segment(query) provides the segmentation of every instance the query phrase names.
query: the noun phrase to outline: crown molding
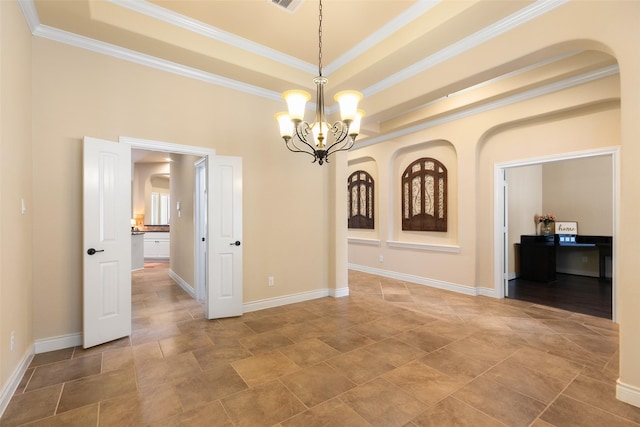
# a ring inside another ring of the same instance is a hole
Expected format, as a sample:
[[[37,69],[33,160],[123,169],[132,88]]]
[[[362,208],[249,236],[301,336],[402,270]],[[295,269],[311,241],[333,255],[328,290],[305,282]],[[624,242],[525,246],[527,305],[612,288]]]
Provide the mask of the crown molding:
[[[378,93],[401,82],[467,51],[493,38],[503,34],[568,2],[570,0],[540,0],[524,8],[507,17],[468,36],[427,57],[380,81],[366,88],[362,92],[365,97]]]
[[[18,0],[19,5],[32,34],[33,34],[40,25],[39,17],[33,0]]]
[[[619,74],[619,68],[617,64],[598,69],[543,86],[510,96],[475,107],[466,109],[432,120],[413,126],[408,127],[400,130],[379,136],[365,139],[355,145],[351,150],[355,150],[420,131],[464,118],[538,97],[587,83],[596,80]]]
[[[44,38],[117,58],[142,65],[190,78],[236,90],[280,102],[281,98],[279,93],[214,74],[141,53],[135,51],[99,41],[43,25],[39,25],[33,34]]]
[[[258,55],[313,75],[317,74],[317,66],[270,48],[188,17],[156,5],[143,0],[107,0],[111,3],[116,5],[187,30],[203,36],[241,49],[253,54]]]

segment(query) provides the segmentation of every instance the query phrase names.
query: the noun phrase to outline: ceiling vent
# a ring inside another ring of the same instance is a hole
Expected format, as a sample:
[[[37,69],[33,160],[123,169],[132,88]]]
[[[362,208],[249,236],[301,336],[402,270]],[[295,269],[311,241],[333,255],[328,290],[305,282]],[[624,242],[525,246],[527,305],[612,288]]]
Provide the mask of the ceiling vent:
[[[295,12],[295,11],[302,2],[302,0],[269,0],[271,3],[291,13]]]

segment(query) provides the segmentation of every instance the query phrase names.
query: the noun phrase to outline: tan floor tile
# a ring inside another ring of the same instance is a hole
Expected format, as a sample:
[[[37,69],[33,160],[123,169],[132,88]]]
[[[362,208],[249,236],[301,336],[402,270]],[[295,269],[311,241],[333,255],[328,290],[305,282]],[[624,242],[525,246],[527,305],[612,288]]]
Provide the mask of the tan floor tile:
[[[422,363],[448,375],[463,381],[470,381],[489,369],[494,363],[475,358],[443,348],[443,349],[433,352],[420,359]]]
[[[98,422],[98,417],[99,403],[72,410],[49,418],[42,419],[33,423],[28,424],[29,427],[77,427],[96,426]]]
[[[102,373],[122,369],[133,367],[134,364],[133,349],[132,347],[127,347],[125,348],[107,351],[103,353],[102,368]]]
[[[518,349],[511,346],[501,346],[485,340],[485,337],[478,334],[473,335],[462,339],[452,343],[447,346],[447,349],[461,354],[470,357],[494,364],[505,359],[517,351]]]
[[[413,420],[413,424],[420,427],[454,426],[461,427],[504,427],[504,424],[462,402],[452,397],[447,397],[432,407],[428,408],[425,412]]]
[[[406,392],[385,380],[380,378],[351,390],[340,396],[340,400],[350,407],[366,420],[373,426],[382,426],[386,427],[395,426],[403,426],[420,414],[426,409],[426,405],[413,397]]]
[[[69,359],[73,356],[74,348],[70,346],[70,348],[47,352],[34,355],[34,356],[29,366],[32,367],[53,363]]]
[[[146,387],[172,381],[179,378],[201,373],[201,368],[193,354],[189,353],[183,353],[161,359],[151,360],[136,367],[136,376],[139,387]]]
[[[640,408],[628,404],[616,399],[616,389],[613,383],[605,383],[583,375],[579,375],[567,388],[563,394],[576,400],[586,403],[634,422],[640,424]]]
[[[56,406],[60,397],[63,384],[56,385],[13,396],[2,416],[1,423],[2,426],[15,426],[47,417],[53,416],[56,410]]]
[[[147,424],[144,419],[139,395],[135,392],[121,396],[117,396],[111,399],[100,402],[99,422],[99,426],[121,426],[134,427],[143,426]]]
[[[197,426],[220,427],[233,427],[233,424],[219,401],[217,400],[206,405],[197,407],[191,410],[184,412],[173,417],[155,421],[153,426],[162,427],[193,427]]]
[[[81,379],[66,383],[59,403],[57,412],[59,413],[100,401],[131,393],[136,391],[136,386],[135,375],[132,369],[124,369]]]
[[[549,376],[530,369],[514,361],[510,358],[500,363],[482,376],[487,378],[546,404],[550,404],[567,385],[569,384],[570,380],[564,380]]]
[[[240,343],[255,355],[256,354],[267,353],[280,348],[293,344],[293,341],[278,331],[270,331],[265,333],[239,339]]]
[[[311,366],[340,354],[340,352],[327,344],[317,339],[309,339],[311,340],[302,341],[292,345],[280,349],[281,352],[299,366],[304,367]]]
[[[160,347],[165,358],[166,357],[187,352],[206,347],[213,346],[212,342],[206,334],[181,334],[180,335],[174,336],[160,340],[159,341]]]
[[[104,352],[105,351],[127,347],[131,346],[131,341],[130,337],[126,337],[115,340],[99,345],[85,349],[79,346],[74,348],[73,358],[84,357],[88,355],[92,355]]]
[[[281,423],[283,427],[323,427],[336,426],[365,427],[371,425],[352,409],[338,399],[333,399],[308,410]]]
[[[174,336],[180,335],[181,333],[178,327],[174,324],[168,324],[170,325],[153,326],[143,329],[132,331],[131,341],[134,346],[145,343],[156,341]]]
[[[251,357],[252,353],[250,352],[235,339],[228,340],[217,340],[213,346],[206,347],[195,350],[192,352],[200,365],[202,370],[208,370],[220,363],[228,363],[233,361]]]
[[[35,370],[35,368],[28,368],[22,378],[14,394],[20,394],[24,393],[25,390],[27,385],[31,378],[31,377]]]
[[[364,349],[361,349],[340,355],[328,360],[327,363],[332,367],[355,383],[362,384],[371,380],[389,371],[393,370],[395,366],[380,358],[371,354]]]
[[[444,374],[417,361],[413,361],[383,375],[383,378],[399,387],[424,403],[430,406],[434,404],[463,386],[466,382]]]
[[[301,400],[307,407],[312,407],[324,402],[346,391],[356,387],[354,383],[327,365],[323,363],[281,378],[281,382]]]
[[[591,335],[595,333],[588,328],[584,326],[578,322],[570,320],[550,320],[541,320],[542,323],[547,326],[551,329],[558,333],[569,334],[584,334]]]
[[[102,354],[95,354],[89,356],[65,360],[58,362],[36,367],[35,371],[32,376],[26,388],[26,392],[41,388],[101,373]]]
[[[518,426],[523,425],[528,425],[545,409],[546,405],[532,398],[523,395],[512,389],[481,376],[453,394],[452,396],[489,415],[508,425]]]
[[[189,410],[198,406],[214,401],[246,389],[247,385],[233,368],[228,364],[220,364],[209,370],[201,373],[193,374],[187,377],[176,378],[175,382],[175,389],[185,410]]]
[[[204,320],[202,304],[192,299],[168,277],[168,263],[158,263],[143,273],[135,272],[132,287],[135,330],[133,336],[84,350],[78,347],[35,356],[1,420],[0,426],[35,422],[39,425],[96,425],[95,414],[99,413],[99,426],[280,425],[284,426],[449,425],[495,426],[499,419],[505,425],[541,427],[572,425],[640,425],[636,408],[614,399],[619,367],[618,326],[611,321],[519,301],[470,296],[350,271],[350,296],[342,298],[324,298],[252,312],[236,318]],[[25,393],[24,389],[75,376],[80,371],[91,375]],[[387,296],[403,298],[399,303],[382,300],[383,282]],[[101,359],[102,372],[84,371],[85,364],[98,366]],[[80,368],[70,374],[64,369],[76,365]]]
[[[571,341],[586,350],[598,356],[609,358],[613,356],[618,351],[618,340],[610,337],[587,335],[564,335]]]
[[[356,325],[350,328],[354,332],[358,333],[371,339],[375,341],[380,341],[398,334],[401,330],[385,324],[384,321],[378,318],[378,319],[368,322]]]
[[[286,319],[280,318],[276,316],[268,316],[270,317],[265,317],[258,320],[250,321],[246,321],[245,324],[252,330],[256,333],[262,333],[275,330],[280,328],[290,323]]]
[[[298,371],[301,368],[279,351],[275,351],[268,353],[262,354],[232,362],[231,364],[249,386],[254,386],[265,383],[291,373]]]
[[[420,358],[426,354],[424,351],[420,350],[394,338],[390,338],[368,346],[364,348],[364,350],[397,367],[416,359]]]
[[[132,347],[134,362],[135,365],[140,365],[145,363],[151,360],[156,360],[161,359],[164,357],[157,341],[153,341],[138,345],[135,345]]]
[[[273,381],[233,395],[229,397],[222,399],[222,404],[235,426],[240,427],[250,427],[272,425],[282,422],[302,412],[307,409],[283,384],[278,381]]]
[[[434,334],[430,332],[428,326],[414,329],[406,332],[396,337],[398,339],[427,353],[435,351],[451,343],[453,339]]]
[[[606,412],[593,406],[586,404],[565,396],[560,396],[540,417],[540,419],[555,426],[596,426],[619,427],[637,427],[637,424],[625,419]]]
[[[427,329],[430,333],[453,340],[457,340],[471,335],[479,331],[477,325],[470,324],[460,321],[461,322],[438,320],[429,324]]]
[[[572,362],[554,355],[530,348],[526,347],[519,350],[508,359],[512,360],[523,366],[546,375],[560,379],[568,382],[577,376],[583,369],[582,365]]]
[[[374,341],[358,333],[348,330],[343,330],[329,335],[325,335],[318,338],[322,341],[341,352],[348,352],[374,343]]]
[[[166,325],[170,325],[185,321],[192,320],[193,318],[190,314],[188,310],[184,309],[168,311],[163,311],[149,315],[148,317],[152,326]]]

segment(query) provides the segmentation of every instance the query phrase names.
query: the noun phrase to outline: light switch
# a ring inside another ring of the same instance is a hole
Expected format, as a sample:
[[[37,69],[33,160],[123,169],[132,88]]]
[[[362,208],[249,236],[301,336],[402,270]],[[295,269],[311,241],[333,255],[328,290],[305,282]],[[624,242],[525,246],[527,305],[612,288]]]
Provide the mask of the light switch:
[[[26,204],[24,198],[22,198],[21,201],[21,213],[24,215],[26,212]]]

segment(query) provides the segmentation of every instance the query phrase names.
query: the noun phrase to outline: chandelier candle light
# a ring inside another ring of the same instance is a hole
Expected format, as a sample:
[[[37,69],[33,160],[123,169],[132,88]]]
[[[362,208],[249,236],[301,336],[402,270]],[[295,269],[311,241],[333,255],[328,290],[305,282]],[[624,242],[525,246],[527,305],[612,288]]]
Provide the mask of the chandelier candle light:
[[[328,80],[322,74],[322,0],[319,1],[319,53],[318,57],[319,69],[319,74],[313,81],[316,85],[316,107],[315,120],[311,125],[304,120],[305,104],[311,97],[308,92],[300,90],[293,90],[285,91],[281,96],[286,100],[288,107],[288,112],[277,113],[275,117],[279,124],[281,137],[284,139],[286,147],[291,151],[309,154],[314,158],[313,163],[317,161],[319,165],[329,161],[328,156],[336,152],[349,150],[354,144],[360,129],[360,122],[365,113],[357,108],[358,103],[362,98],[362,93],[352,90],[341,91],[334,96],[340,107],[341,120],[331,125],[326,121],[324,101],[324,87]],[[327,141],[329,129],[334,138],[333,142]]]

